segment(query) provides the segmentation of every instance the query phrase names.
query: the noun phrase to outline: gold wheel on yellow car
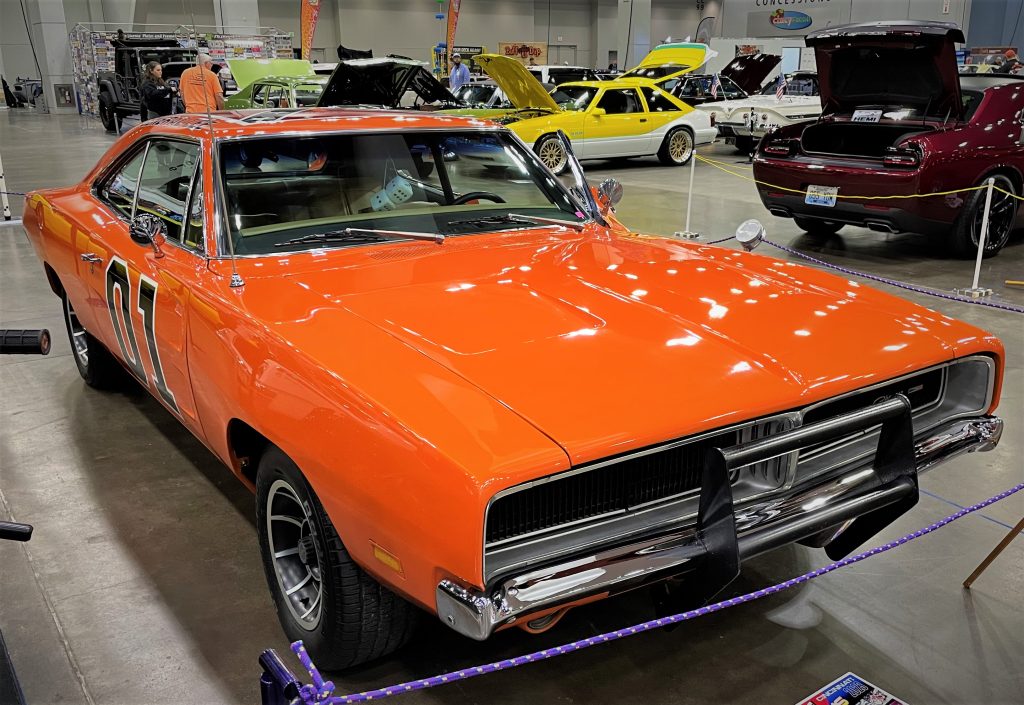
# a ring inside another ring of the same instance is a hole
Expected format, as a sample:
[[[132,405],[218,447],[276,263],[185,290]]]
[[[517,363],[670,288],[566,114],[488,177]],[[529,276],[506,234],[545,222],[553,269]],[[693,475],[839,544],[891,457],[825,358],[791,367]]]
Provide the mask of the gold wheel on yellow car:
[[[676,128],[666,136],[658,153],[658,157],[663,164],[679,166],[688,163],[693,153],[693,136],[686,128]]]
[[[535,151],[545,165],[555,174],[560,174],[565,171],[568,163],[568,157],[565,149],[560,139],[555,135],[548,135],[541,139],[535,147]]]

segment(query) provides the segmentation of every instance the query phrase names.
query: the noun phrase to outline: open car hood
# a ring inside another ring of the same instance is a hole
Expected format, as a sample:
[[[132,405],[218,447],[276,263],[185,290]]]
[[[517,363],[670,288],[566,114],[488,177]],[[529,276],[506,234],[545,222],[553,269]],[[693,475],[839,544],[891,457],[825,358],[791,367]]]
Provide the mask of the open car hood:
[[[545,109],[554,113],[561,110],[537,78],[526,69],[518,60],[495,54],[480,54],[472,58],[495,81],[516,109]]]
[[[948,117],[962,119],[963,110],[954,44],[965,42],[963,32],[953,23],[915,21],[891,21],[852,24],[829,28],[806,36],[806,45],[815,49],[824,114],[849,113],[858,108],[874,105],[914,108],[925,116],[941,119]]]
[[[299,77],[314,76],[315,74],[309,61],[300,59],[228,59],[227,63],[233,78],[240,90],[258,80],[270,77]]]
[[[720,72],[721,76],[729,78],[748,94],[757,93],[764,81],[771,72],[781,61],[780,55],[758,53],[750,55],[739,56],[735,58]]]
[[[659,45],[645,56],[637,66],[627,71],[619,77],[631,77],[636,76],[658,81],[669,76],[674,76],[694,72],[718,53],[705,44],[695,43],[673,43]],[[658,68],[662,66],[665,70],[656,75],[652,75],[646,70]]]
[[[421,61],[394,58],[341,60],[331,76],[320,99],[319,106],[378,105],[390,108],[399,108],[406,91],[412,91],[425,103],[441,103],[449,107],[458,107],[463,104],[427,70]]]

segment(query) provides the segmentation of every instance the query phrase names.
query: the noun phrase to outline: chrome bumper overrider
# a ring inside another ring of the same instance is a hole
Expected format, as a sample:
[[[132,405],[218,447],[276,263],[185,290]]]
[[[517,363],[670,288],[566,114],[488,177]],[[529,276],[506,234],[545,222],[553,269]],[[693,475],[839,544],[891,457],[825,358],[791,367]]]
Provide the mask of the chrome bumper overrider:
[[[852,530],[858,523],[853,521],[846,547],[851,549],[911,506],[918,497],[916,475],[963,453],[992,450],[999,441],[1004,422],[992,416],[950,421],[913,446],[913,460],[904,454],[904,469],[893,472],[893,461],[900,459],[880,446],[874,466],[865,466],[829,480],[794,487],[786,493],[733,509],[728,496],[727,481],[711,493],[704,521],[680,531],[641,540],[499,580],[483,592],[464,588],[446,579],[436,587],[436,609],[441,620],[460,633],[481,641],[497,628],[593,595],[617,593],[668,577],[710,567],[716,581],[725,572],[724,586],[738,570],[739,561],[839,526],[844,528],[854,519],[872,514],[882,522]],[[739,466],[758,453],[776,452],[786,440],[762,442],[763,450],[738,447],[722,452],[727,456],[732,450]],[[897,399],[886,403],[894,426],[901,422]],[[731,515],[723,534],[722,507]],[[815,433],[810,427],[801,430],[804,436]],[[793,438],[790,446],[807,439]],[[909,404],[904,412],[909,420]]]

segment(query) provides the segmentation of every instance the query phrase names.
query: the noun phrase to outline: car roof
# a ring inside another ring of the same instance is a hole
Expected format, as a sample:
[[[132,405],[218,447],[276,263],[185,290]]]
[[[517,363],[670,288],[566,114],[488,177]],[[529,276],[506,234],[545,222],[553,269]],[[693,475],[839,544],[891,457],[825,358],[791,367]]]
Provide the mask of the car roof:
[[[572,65],[534,65],[526,67],[529,69],[559,69],[582,70],[593,70],[588,67]]]
[[[626,77],[603,81],[573,81],[564,83],[558,86],[560,88],[567,86],[575,86],[593,88],[632,88],[647,87],[662,90],[655,82],[645,78],[633,77]]]
[[[986,73],[979,74],[960,74],[960,81],[962,88],[974,90],[985,90],[992,87],[1010,84],[1016,84],[1024,80],[1024,76],[1008,74]]]
[[[198,113],[176,114],[145,122],[138,128],[162,134],[193,137],[209,137],[211,130],[215,139],[228,139],[259,135],[290,134],[296,132],[337,132],[392,129],[399,131],[426,129],[478,129],[485,126],[500,128],[478,118],[436,114],[420,111],[405,111],[374,108],[321,108],[312,107],[288,109],[253,109],[217,111],[209,115]]]

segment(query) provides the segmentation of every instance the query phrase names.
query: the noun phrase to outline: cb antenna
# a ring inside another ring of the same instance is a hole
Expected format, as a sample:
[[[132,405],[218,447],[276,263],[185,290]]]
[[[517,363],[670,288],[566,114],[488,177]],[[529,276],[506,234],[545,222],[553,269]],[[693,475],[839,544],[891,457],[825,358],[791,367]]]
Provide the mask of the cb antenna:
[[[209,132],[211,149],[211,169],[215,170],[218,154],[216,137],[213,125],[208,93],[205,89],[205,77],[204,84],[203,96]],[[231,268],[230,288],[238,288],[244,286],[245,282],[238,273],[233,238],[229,229],[226,234]],[[198,58],[201,53],[198,38],[198,32],[193,12],[191,0],[182,0],[184,12],[187,1],[187,10],[191,20],[192,37],[195,47],[198,67]],[[217,184],[217,179],[213,178],[213,183]]]

